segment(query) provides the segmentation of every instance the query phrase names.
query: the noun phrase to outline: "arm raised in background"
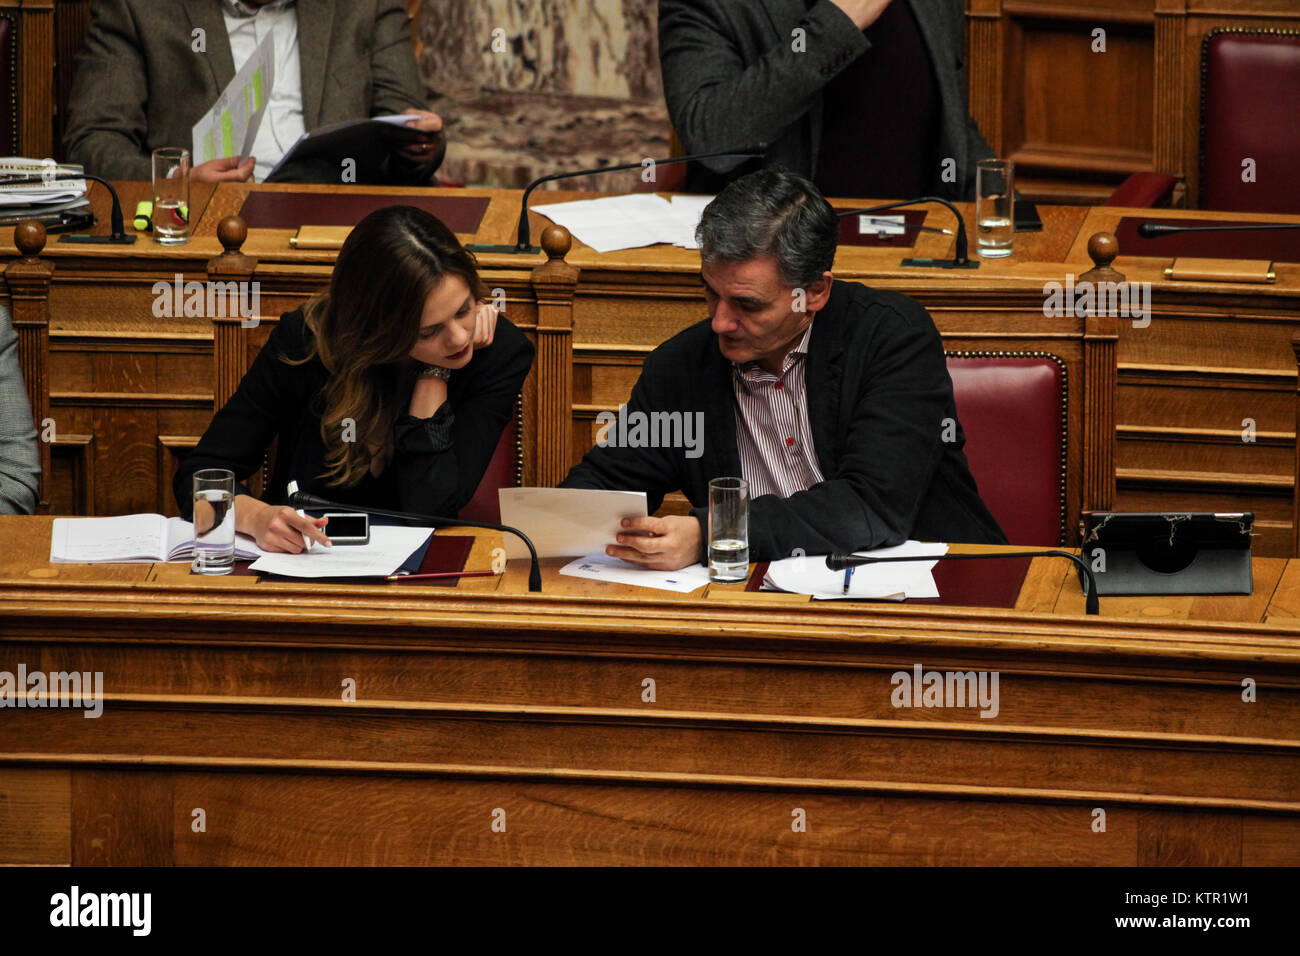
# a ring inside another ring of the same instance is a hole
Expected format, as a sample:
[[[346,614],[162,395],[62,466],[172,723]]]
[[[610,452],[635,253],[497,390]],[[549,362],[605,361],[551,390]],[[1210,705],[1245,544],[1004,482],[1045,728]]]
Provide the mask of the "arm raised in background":
[[[761,56],[751,64],[744,61],[737,40],[741,30],[751,30],[740,10],[741,4],[714,0],[659,0],[659,42],[664,91],[672,123],[688,153],[717,151],[745,143],[769,142],[808,111],[824,86],[839,72],[871,46],[861,30],[888,5],[888,0],[818,0],[802,18],[781,24]],[[705,160],[715,171],[724,172],[738,164],[739,160]],[[796,44],[795,29],[803,30]]]

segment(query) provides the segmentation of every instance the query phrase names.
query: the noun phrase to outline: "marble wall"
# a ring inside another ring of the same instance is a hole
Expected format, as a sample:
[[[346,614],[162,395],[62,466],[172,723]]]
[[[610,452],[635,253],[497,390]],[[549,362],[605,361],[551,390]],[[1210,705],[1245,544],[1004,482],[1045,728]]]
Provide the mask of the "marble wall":
[[[424,0],[418,15],[421,73],[431,93],[431,107],[446,120],[450,146],[440,177],[472,185],[519,186],[542,174],[667,155],[669,140],[667,112],[663,102],[656,41],[657,0]],[[567,188],[630,189],[637,176],[633,172],[565,182]]]

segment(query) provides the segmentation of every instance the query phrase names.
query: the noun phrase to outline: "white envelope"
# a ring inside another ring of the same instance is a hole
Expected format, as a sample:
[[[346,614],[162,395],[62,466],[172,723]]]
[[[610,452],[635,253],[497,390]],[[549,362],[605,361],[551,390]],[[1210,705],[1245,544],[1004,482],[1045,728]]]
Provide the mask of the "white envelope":
[[[615,537],[620,531],[622,517],[644,517],[648,514],[646,493],[580,489],[523,487],[499,489],[501,523],[517,528],[531,539],[540,558],[557,557],[576,557],[603,553],[606,546],[616,543]],[[516,536],[506,533],[504,537],[507,559],[528,558],[528,548]]]

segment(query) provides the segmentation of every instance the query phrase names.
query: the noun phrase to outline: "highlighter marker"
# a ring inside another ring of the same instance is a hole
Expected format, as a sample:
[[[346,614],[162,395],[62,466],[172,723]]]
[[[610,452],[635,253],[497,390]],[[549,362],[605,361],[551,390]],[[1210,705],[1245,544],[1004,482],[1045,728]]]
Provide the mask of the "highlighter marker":
[[[152,231],[152,218],[153,204],[149,201],[142,201],[137,204],[133,220],[133,226],[136,231],[143,232]]]

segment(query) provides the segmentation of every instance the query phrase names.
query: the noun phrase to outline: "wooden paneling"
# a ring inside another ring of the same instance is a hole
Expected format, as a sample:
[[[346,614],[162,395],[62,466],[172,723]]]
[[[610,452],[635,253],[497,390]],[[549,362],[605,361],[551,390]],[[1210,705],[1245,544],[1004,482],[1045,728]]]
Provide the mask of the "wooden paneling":
[[[967,0],[970,108],[997,154],[1018,160],[1018,188],[1031,201],[1101,203],[1126,174],[1152,169],[1185,179],[1187,200],[1194,206],[1197,194],[1201,95],[1201,43],[1214,28],[1300,29],[1300,8],[1288,0]],[[1105,30],[1106,52],[1093,52],[1093,30]],[[1185,187],[1179,186],[1174,197],[1181,198]]]
[[[26,864],[31,865],[66,865],[71,862],[70,849],[71,820],[70,773],[65,769],[47,769],[16,767],[0,767],[0,865]]]

